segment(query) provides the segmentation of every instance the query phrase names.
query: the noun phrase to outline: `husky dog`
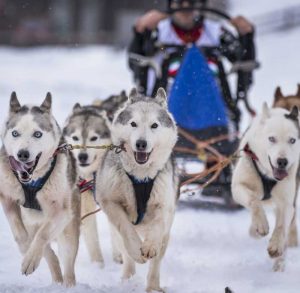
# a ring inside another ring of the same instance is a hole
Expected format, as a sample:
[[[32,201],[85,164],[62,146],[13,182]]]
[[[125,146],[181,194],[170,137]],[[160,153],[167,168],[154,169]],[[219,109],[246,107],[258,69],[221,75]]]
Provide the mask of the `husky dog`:
[[[251,213],[252,221],[250,228],[250,235],[254,237],[262,237],[267,235],[269,231],[269,225],[263,207],[263,203],[270,203],[275,205],[276,224],[269,243],[268,250],[270,257],[275,259],[273,267],[273,271],[283,271],[286,248],[288,243],[288,236],[295,209],[294,205],[296,186],[296,176],[299,163],[300,149],[300,131],[298,119],[298,108],[294,107],[291,112],[281,108],[269,109],[265,103],[262,114],[256,117],[252,124],[246,132],[241,142],[241,148],[243,151],[233,173],[232,184],[232,191],[234,199],[240,204],[249,209]]]
[[[280,87],[276,88],[274,96],[273,107],[277,108],[278,107],[284,108],[288,110],[292,110],[293,106],[297,106],[299,110],[300,108],[300,84],[298,84],[297,93],[294,95],[289,95],[285,96],[283,95]],[[295,247],[298,246],[298,236],[296,216],[296,209],[295,210],[295,214],[292,221],[291,227],[289,233],[289,241],[288,245],[291,247]],[[295,208],[296,208],[300,178],[300,169],[298,169],[297,176],[296,189],[295,204],[294,202]]]
[[[177,130],[171,114],[167,111],[166,92],[160,87],[155,98],[142,97],[133,89],[125,106],[117,112],[110,126],[112,141],[115,145],[123,145],[126,150],[118,154],[107,151],[102,165],[97,174],[96,190],[97,198],[113,227],[113,232],[116,236],[118,249],[122,252],[123,264],[123,279],[130,278],[135,272],[135,262],[144,263],[150,259],[150,264],[147,285],[147,291],[155,290],[163,291],[160,286],[160,264],[167,247],[175,210],[178,180],[171,159],[171,153],[177,139]]]
[[[293,106],[297,106],[299,110],[300,108],[300,84],[298,84],[298,86],[297,93],[294,95],[289,95],[285,96],[283,95],[280,87],[277,87],[275,91],[274,98],[273,107],[279,107],[284,108],[288,110],[291,110]]]
[[[111,144],[110,131],[106,125],[105,118],[102,117],[99,107],[93,106],[82,106],[77,103],[73,108],[71,115],[67,119],[66,124],[63,130],[63,134],[67,142],[71,144],[78,144],[84,147],[87,146],[106,145]],[[88,181],[95,179],[95,174],[101,163],[105,152],[103,149],[90,149],[72,150],[77,163],[79,176]],[[92,215],[83,220],[82,229],[84,237],[90,256],[91,261],[99,263],[100,267],[103,267],[104,262],[100,246],[97,228],[96,215]],[[97,209],[93,191],[88,190],[82,193],[81,202],[81,214],[84,215]],[[113,257],[116,262],[120,262],[120,256],[113,247]]]
[[[52,275],[53,281],[63,283],[67,286],[75,285],[74,265],[78,249],[80,216],[80,197],[76,182],[76,165],[70,154],[61,153],[57,152],[61,139],[61,131],[51,112],[52,97],[49,92],[41,106],[20,105],[15,93],[13,91],[10,101],[9,115],[2,133],[3,145],[1,149],[0,172],[1,187],[0,192],[0,199],[15,239],[19,246],[20,250],[24,256],[21,269],[23,274],[30,275],[38,266],[43,255],[46,259]],[[64,270],[63,278],[60,267],[59,260],[51,248],[50,242],[57,239]]]

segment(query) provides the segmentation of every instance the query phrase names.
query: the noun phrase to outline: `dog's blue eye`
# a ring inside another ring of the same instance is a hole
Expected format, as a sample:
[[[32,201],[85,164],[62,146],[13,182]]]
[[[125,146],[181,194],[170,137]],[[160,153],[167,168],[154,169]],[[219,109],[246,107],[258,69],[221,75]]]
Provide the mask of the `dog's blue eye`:
[[[276,138],[272,136],[268,138],[271,143],[276,143]]]
[[[19,132],[15,130],[13,132],[12,130],[12,135],[13,137],[17,137],[21,134],[17,133]]]
[[[74,136],[71,138],[75,141],[78,141],[80,139],[76,136]]]
[[[33,135],[35,138],[41,138],[43,134],[41,131],[35,131]]]
[[[137,124],[135,122],[131,122],[131,126],[133,127],[137,127]]]
[[[153,123],[151,126],[152,129],[156,129],[158,126],[158,124],[157,123]]]
[[[94,136],[90,138],[90,141],[95,141],[99,138],[96,136]]]
[[[294,138],[290,138],[289,141],[290,144],[294,144],[296,141],[296,139]]]

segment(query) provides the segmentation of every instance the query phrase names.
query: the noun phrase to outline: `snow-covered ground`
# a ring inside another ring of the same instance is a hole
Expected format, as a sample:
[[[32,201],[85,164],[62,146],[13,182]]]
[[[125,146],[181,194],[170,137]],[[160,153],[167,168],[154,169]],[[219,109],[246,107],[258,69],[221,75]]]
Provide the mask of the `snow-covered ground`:
[[[251,239],[248,234],[250,216],[247,210],[231,213],[181,208],[176,212],[171,241],[162,265],[161,274],[161,282],[170,292],[205,293],[224,292],[224,288],[228,286],[236,293],[263,293],[300,292],[300,248],[288,250],[286,270],[283,274],[271,272],[272,263],[267,254],[266,250],[269,237],[258,241]],[[104,98],[113,93],[117,93],[124,89],[128,92],[131,86],[131,77],[126,66],[125,52],[103,47],[92,47],[73,49],[61,48],[17,49],[1,47],[0,52],[0,123],[4,120],[7,113],[9,97],[12,90],[16,91],[21,101],[25,103],[41,103],[48,91],[52,91],[54,103],[53,111],[61,125],[76,101],[87,104],[96,98]],[[275,86],[281,85],[284,93],[292,93],[296,91],[296,85],[299,81],[300,71],[297,63],[299,59],[300,29],[295,29],[288,32],[269,35],[257,38],[258,59],[262,62],[262,68],[255,74],[255,84],[251,92],[251,102],[258,110],[264,100],[271,103]],[[104,269],[100,269],[89,261],[85,245],[81,242],[76,268],[78,285],[67,292],[88,292],[144,292],[147,265],[138,265],[136,276],[128,282],[120,283],[121,267],[112,262],[108,227],[106,217],[101,212],[98,216],[100,234],[106,265]],[[44,260],[33,275],[26,277],[20,274],[21,258],[8,226],[6,219],[1,209],[0,214],[0,292],[51,292],[55,293],[66,292],[65,288],[51,284],[50,274]],[[236,1],[235,11],[248,15],[256,15],[260,7],[253,8],[254,1]],[[262,11],[270,11],[273,4],[282,8],[286,2],[265,0],[260,2]],[[246,118],[243,122],[245,126],[250,119]],[[272,224],[274,220],[270,212],[270,220]]]

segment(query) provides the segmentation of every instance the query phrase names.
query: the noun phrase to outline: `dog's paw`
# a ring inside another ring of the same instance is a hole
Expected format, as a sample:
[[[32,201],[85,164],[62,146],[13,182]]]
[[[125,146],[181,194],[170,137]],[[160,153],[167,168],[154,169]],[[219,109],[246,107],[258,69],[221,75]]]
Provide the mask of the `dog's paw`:
[[[118,264],[123,264],[122,254],[120,253],[113,253],[113,261]]]
[[[22,274],[27,275],[28,275],[34,272],[37,267],[38,267],[42,257],[42,253],[40,253],[37,251],[32,253],[30,250],[25,254],[22,264],[22,269],[21,267]]]
[[[268,246],[268,252],[270,257],[272,258],[276,258],[282,256],[284,252],[285,248],[283,237],[279,237],[278,235],[274,235],[271,239]]]
[[[74,276],[73,274],[69,276],[64,276],[63,285],[67,288],[74,287],[76,284],[75,274]]]
[[[142,264],[146,262],[147,260],[148,259],[144,258],[141,251],[142,243],[139,237],[137,235],[135,236],[137,237],[128,239],[129,241],[124,242],[126,249],[130,257],[136,262]]]
[[[269,225],[265,214],[263,210],[258,210],[252,217],[252,221],[249,232],[251,237],[256,238],[260,238],[266,236],[269,232]]]
[[[147,241],[145,240],[141,248],[142,256],[148,259],[150,259],[154,257],[158,254],[158,249],[157,244],[156,246],[153,242]]]

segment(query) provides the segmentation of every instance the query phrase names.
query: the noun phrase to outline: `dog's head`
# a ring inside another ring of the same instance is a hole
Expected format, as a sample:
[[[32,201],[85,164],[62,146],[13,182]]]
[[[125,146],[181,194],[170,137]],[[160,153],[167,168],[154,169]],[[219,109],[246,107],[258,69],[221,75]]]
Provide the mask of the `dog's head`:
[[[294,95],[289,95],[285,96],[283,95],[280,87],[277,87],[274,94],[274,98],[273,107],[279,107],[284,108],[288,110],[292,110],[293,106],[297,106],[299,110],[300,108],[300,84],[298,84],[298,88],[296,94]]]
[[[249,137],[251,147],[258,157],[259,161],[268,172],[270,174],[277,180],[281,180],[288,176],[292,166],[298,165],[300,152],[300,131],[298,117],[298,109],[295,105],[290,112],[280,108],[270,109],[264,104],[262,113],[258,118],[256,126],[250,133],[251,138]]]
[[[43,102],[40,106],[21,105],[15,92],[12,92],[10,100],[9,115],[2,133],[2,139],[4,146],[9,158],[12,169],[18,173],[20,179],[26,182],[31,180],[31,176],[34,170],[45,166],[54,153],[59,143],[61,135],[61,132],[57,123],[51,113],[52,96],[49,92]]]
[[[173,116],[167,111],[166,95],[165,91],[161,87],[154,98],[148,97],[143,97],[137,93],[136,89],[131,90],[128,101],[125,106],[125,107],[117,112],[112,123],[111,130],[113,143],[118,145],[124,143],[126,150],[126,155],[131,156],[133,161],[138,165],[144,165],[148,166],[151,162],[160,161],[164,162],[169,156],[177,140],[177,131]]]
[[[67,142],[73,145],[81,145],[84,149],[75,149],[73,152],[80,171],[85,174],[96,171],[100,163],[102,157],[105,152],[103,149],[84,148],[87,146],[93,146],[106,145],[111,143],[110,132],[106,124],[106,120],[96,106],[82,106],[77,103],[73,108],[72,114],[68,117],[63,130],[63,134]]]

